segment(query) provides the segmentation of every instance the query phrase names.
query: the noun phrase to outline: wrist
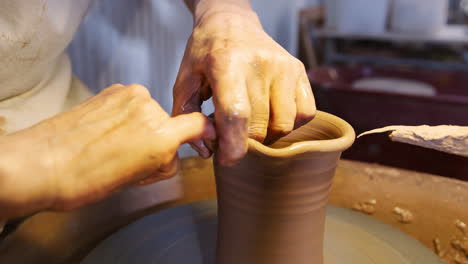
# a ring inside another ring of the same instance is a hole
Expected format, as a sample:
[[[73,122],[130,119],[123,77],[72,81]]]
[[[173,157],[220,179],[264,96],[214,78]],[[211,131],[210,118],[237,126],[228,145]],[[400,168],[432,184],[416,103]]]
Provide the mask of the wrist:
[[[3,137],[0,141],[0,147],[3,151],[0,155],[0,206],[3,210],[0,213],[0,219],[5,219],[23,216],[32,213],[50,208],[54,201],[54,179],[55,175],[54,170],[54,162],[48,146],[48,142],[43,141],[45,133],[32,133],[31,128]]]
[[[249,1],[235,1],[203,0],[198,0],[195,4],[193,12],[194,23],[194,28],[211,19],[209,18],[221,16],[227,20],[231,20],[240,19],[249,21],[261,27],[260,21],[257,15],[250,6]]]

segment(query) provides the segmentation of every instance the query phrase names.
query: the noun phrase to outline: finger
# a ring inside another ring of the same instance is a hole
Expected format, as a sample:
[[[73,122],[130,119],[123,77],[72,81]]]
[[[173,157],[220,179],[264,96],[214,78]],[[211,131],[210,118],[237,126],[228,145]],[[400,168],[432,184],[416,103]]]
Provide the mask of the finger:
[[[247,87],[249,98],[251,110],[251,114],[250,119],[248,130],[248,136],[260,142],[263,142],[267,134],[270,113],[269,104],[269,84],[263,79],[253,78],[247,81]]]
[[[203,114],[194,112],[189,114],[180,115],[172,118],[166,123],[165,127],[165,131],[167,137],[174,141],[179,145],[186,143],[205,139],[210,140],[214,140],[216,137],[216,132],[213,123],[205,116]]]
[[[248,124],[251,113],[249,98],[245,84],[245,78],[234,76],[234,73],[212,75],[211,84],[213,95],[213,101],[215,108],[215,120],[218,137],[218,141],[217,158],[220,163],[225,166],[232,166],[242,158],[247,153],[248,128]]]
[[[315,101],[310,84],[309,80],[305,72],[299,77],[296,92],[296,108],[297,110],[295,122],[294,129],[298,128],[306,124],[312,120],[315,116],[316,112],[316,106]]]
[[[181,70],[177,78],[176,82],[174,86],[174,98],[172,114],[174,116],[196,112],[201,112],[201,107],[203,100],[202,96],[200,93],[202,86],[201,76],[192,74],[187,70]],[[199,155],[205,158],[210,157],[212,153],[205,145],[203,141],[198,140],[195,142],[191,142],[190,145]],[[205,96],[207,96],[205,92]]]
[[[216,137],[214,126],[202,113],[192,113],[190,114],[180,115],[169,119],[165,125],[161,138],[165,138],[176,146],[170,146],[168,142],[168,149],[173,147],[176,149],[181,145],[188,142],[196,142],[199,140],[205,139],[214,140]],[[175,175],[179,169],[179,162],[176,154],[169,162],[164,164],[156,171],[149,176],[137,182],[138,185],[145,185],[169,178]]]
[[[296,116],[295,92],[294,88],[296,84],[295,77],[294,80],[292,75],[284,74],[279,76],[273,81],[270,93],[270,119],[267,136],[265,143],[270,144],[282,137],[288,134],[293,130]]]
[[[173,89],[173,105],[172,114],[173,116],[195,112],[201,112],[202,100],[200,94],[201,80],[201,76],[196,74],[192,74],[189,70],[181,70],[178,75],[176,82]]]
[[[200,139],[189,143],[189,144],[193,150],[194,149],[199,155],[199,156],[205,159],[209,158],[212,154],[212,150],[208,147],[205,141]]]
[[[212,140],[207,139],[203,140],[203,141],[205,145],[210,151],[212,154],[217,148],[217,143],[216,139]],[[208,119],[215,125],[214,113],[210,113],[212,114],[208,115]],[[215,127],[216,129],[216,126]]]

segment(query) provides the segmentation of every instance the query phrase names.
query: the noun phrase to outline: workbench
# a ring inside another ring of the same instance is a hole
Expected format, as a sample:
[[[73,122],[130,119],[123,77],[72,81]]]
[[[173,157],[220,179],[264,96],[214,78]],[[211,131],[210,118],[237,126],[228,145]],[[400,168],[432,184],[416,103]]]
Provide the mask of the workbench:
[[[460,241],[467,238],[468,232],[464,223],[468,223],[468,183],[447,178],[374,164],[342,160],[336,170],[336,174],[330,195],[330,204],[359,211],[396,228],[413,237],[434,251],[450,263],[457,255],[460,259],[463,250],[453,245],[455,240]],[[115,219],[105,225],[98,225],[84,216],[78,221],[69,217],[67,213],[43,213],[41,217],[28,219],[12,236],[8,244],[0,246],[0,263],[6,259],[34,259],[34,263],[77,263],[101,240],[122,226],[140,217],[177,205],[204,200],[216,199],[216,190],[213,172],[212,161],[195,158],[182,159],[180,180],[183,187],[184,195],[181,199],[164,203],[121,219]],[[101,207],[99,210],[102,214],[106,214],[106,209]],[[2,254],[7,254],[10,258],[2,258]]]

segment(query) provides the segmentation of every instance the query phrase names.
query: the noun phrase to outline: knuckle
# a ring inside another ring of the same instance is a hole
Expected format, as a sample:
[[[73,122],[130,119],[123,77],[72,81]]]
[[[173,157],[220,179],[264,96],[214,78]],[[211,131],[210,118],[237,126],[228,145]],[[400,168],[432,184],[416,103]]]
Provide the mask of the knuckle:
[[[290,57],[289,55],[287,56],[283,54],[282,55],[278,55],[275,57],[274,58],[274,62],[275,62],[279,65],[283,67],[289,67],[290,65]]]
[[[206,57],[206,61],[208,66],[211,67],[219,67],[221,66],[226,67],[232,65],[238,56],[235,54],[238,52],[231,50],[233,49],[225,48],[220,48],[209,52]]]
[[[158,111],[157,107],[153,103],[153,99],[139,99],[135,100],[130,108],[131,115],[137,120],[144,123],[146,128],[154,129],[158,127],[165,120],[170,118],[166,112],[162,111]]]
[[[124,85],[120,83],[116,83],[114,84],[113,84],[109,87],[112,88],[117,88],[115,89],[120,88],[124,87]]]
[[[125,86],[120,83],[115,83],[108,87],[108,90],[118,90],[123,88]]]
[[[126,86],[122,85],[124,84],[119,83],[115,83],[108,87],[108,89],[112,89],[117,90],[121,89]]]
[[[228,106],[226,110],[222,111],[222,116],[224,117],[225,121],[243,121],[247,122],[249,119],[251,112],[249,108],[238,104],[232,104]]]
[[[293,59],[295,66],[296,67],[300,70],[303,71],[305,71],[305,67],[304,63],[300,60],[296,58]]]
[[[108,87],[104,89],[103,89],[101,93],[104,94],[112,94],[117,92],[121,90],[124,86],[122,84],[118,83],[114,84],[113,84]]]
[[[268,127],[268,120],[262,120],[256,121],[255,119],[250,123],[249,130],[249,131],[262,133],[266,131]]]
[[[257,140],[261,142],[262,141],[265,139],[267,132],[267,127],[262,125],[263,126],[258,126],[252,125],[254,126],[250,126],[248,130],[249,137]]]
[[[299,59],[293,58],[291,64],[298,73],[298,74],[302,74],[304,73],[305,75],[306,70],[304,64]]]
[[[272,57],[272,53],[268,51],[261,50],[257,50],[254,56],[254,61],[257,61],[266,63],[270,61]]]
[[[250,129],[253,131],[258,131],[262,132],[267,130],[268,126],[269,117],[269,113],[255,113],[251,118],[249,128]]]
[[[126,87],[126,91],[130,97],[135,98],[133,97],[139,98],[137,97],[143,98],[147,98],[151,97],[151,96],[147,88],[141,85],[137,84],[133,84]]]
[[[273,123],[270,125],[270,129],[273,133],[282,135],[286,135],[290,133],[292,131],[294,124],[293,124],[290,122],[276,122],[278,123]]]

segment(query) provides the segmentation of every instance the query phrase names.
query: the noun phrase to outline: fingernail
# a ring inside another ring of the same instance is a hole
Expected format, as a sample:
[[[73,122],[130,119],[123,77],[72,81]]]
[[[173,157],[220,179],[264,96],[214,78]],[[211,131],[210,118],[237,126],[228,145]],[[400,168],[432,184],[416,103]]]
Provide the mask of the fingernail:
[[[205,140],[203,141],[206,148],[212,153],[216,150],[217,143],[216,140]]]
[[[200,157],[202,154],[201,148],[200,150],[197,145],[193,143],[189,143],[190,147],[197,152]]]
[[[200,157],[205,158],[205,159],[210,157],[211,155],[211,153],[205,145],[203,141],[201,140],[196,140],[198,141],[191,142],[190,145],[193,149],[197,151]]]

